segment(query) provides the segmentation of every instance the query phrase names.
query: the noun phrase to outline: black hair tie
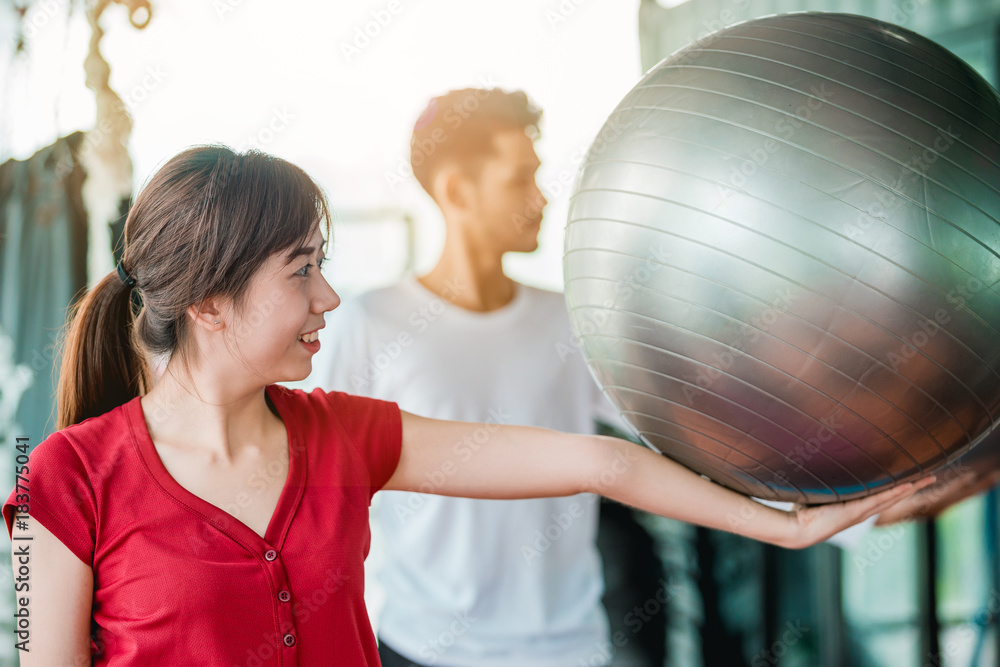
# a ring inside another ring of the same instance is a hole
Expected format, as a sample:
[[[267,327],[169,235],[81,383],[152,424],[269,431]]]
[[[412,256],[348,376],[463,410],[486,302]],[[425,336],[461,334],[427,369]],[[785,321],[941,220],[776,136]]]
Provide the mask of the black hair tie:
[[[122,282],[126,285],[131,289],[135,287],[136,281],[134,277],[127,274],[124,268],[121,259],[117,264],[117,271],[118,275]]]

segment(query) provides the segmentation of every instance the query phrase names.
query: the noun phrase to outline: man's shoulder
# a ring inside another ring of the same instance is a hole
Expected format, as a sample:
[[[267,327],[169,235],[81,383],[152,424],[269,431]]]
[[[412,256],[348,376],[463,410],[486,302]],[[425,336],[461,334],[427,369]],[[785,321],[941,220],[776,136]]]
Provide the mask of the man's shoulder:
[[[340,311],[340,317],[365,318],[378,318],[399,313],[399,308],[404,308],[412,301],[403,283],[397,283],[373,289],[345,298],[339,308],[332,312]]]
[[[529,285],[518,283],[520,289],[524,291],[529,306],[525,315],[535,322],[553,322],[565,327],[569,327],[569,318],[563,293],[549,290]]]
[[[563,293],[534,286],[518,282],[519,289],[524,290],[527,295],[533,300],[546,303],[547,305],[556,304],[562,305],[564,300]]]
[[[356,295],[349,299],[363,306],[370,306],[382,304],[388,302],[394,302],[406,297],[405,285],[401,282],[397,282],[392,284],[377,288],[367,290]]]

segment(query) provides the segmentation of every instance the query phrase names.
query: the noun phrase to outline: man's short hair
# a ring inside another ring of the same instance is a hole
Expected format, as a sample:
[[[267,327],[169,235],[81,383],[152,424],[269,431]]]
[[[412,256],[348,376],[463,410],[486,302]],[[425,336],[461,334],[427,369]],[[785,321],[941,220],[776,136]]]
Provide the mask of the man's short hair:
[[[482,159],[494,153],[493,136],[499,132],[521,129],[533,140],[539,136],[539,122],[542,112],[523,91],[506,92],[498,88],[486,89],[469,88],[457,90],[432,98],[416,122],[411,139],[411,165],[414,175],[423,188],[430,194],[433,176],[444,163],[455,162],[475,174]]]

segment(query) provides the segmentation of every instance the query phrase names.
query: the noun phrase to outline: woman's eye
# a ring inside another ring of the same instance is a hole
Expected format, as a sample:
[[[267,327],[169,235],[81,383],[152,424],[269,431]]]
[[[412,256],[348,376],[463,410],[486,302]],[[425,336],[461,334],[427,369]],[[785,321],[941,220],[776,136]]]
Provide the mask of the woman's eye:
[[[310,263],[302,267],[296,274],[304,277],[308,277],[308,269],[314,265]],[[328,258],[324,257],[319,260],[318,265],[316,265],[318,269],[322,270],[322,265],[326,262]]]

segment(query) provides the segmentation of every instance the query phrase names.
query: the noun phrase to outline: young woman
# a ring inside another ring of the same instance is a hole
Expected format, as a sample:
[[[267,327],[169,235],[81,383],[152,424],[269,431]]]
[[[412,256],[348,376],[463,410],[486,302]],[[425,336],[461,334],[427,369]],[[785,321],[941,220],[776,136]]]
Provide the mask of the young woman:
[[[377,650],[363,601],[363,562],[369,546],[368,505],[379,488],[484,498],[549,497],[593,491],[655,513],[793,548],[811,545],[907,496],[929,479],[848,503],[780,513],[719,486],[649,450],[611,438],[569,435],[538,428],[439,421],[401,412],[395,404],[334,392],[289,390],[274,383],[307,377],[326,313],[340,301],[320,272],[330,215],[322,192],[304,172],[285,161],[257,152],[237,154],[221,146],[186,149],[163,166],[138,196],[126,222],[123,261],[80,302],[67,336],[58,394],[60,430],[37,446],[2,511],[14,541],[14,571],[26,620],[19,623],[22,665],[305,665],[378,665]],[[169,360],[154,384],[151,359]]]

